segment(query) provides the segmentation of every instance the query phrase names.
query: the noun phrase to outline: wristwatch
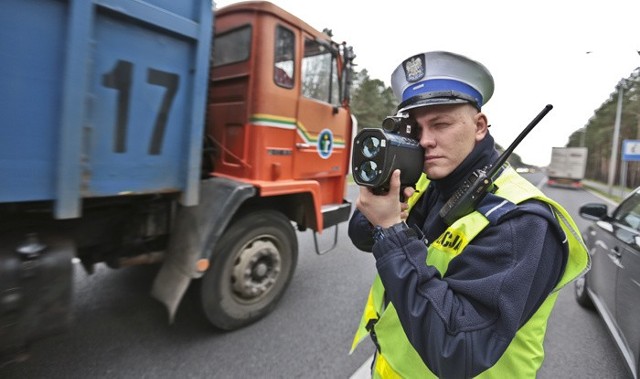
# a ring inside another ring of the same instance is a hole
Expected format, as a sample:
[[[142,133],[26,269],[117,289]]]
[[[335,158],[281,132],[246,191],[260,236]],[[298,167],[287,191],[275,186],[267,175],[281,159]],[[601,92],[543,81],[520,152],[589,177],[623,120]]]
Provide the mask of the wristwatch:
[[[403,220],[402,222],[395,224],[388,228],[383,228],[380,226],[375,226],[373,232],[373,238],[375,242],[378,242],[393,235],[403,233],[407,238],[411,237],[415,237],[419,239],[424,239],[424,236],[420,234],[415,230],[407,225]]]

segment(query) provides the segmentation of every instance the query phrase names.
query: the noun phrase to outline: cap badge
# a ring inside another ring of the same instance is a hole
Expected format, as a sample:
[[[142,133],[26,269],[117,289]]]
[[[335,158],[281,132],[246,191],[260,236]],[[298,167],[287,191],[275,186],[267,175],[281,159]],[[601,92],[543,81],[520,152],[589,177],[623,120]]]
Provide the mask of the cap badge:
[[[424,61],[424,55],[420,54],[407,59],[403,63],[403,67],[405,72],[406,80],[409,82],[415,82],[421,79],[425,76]]]

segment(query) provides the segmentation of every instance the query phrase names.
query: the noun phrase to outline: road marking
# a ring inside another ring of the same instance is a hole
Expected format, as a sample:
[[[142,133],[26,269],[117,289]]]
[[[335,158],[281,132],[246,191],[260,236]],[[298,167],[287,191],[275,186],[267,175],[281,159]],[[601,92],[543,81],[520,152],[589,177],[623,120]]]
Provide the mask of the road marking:
[[[349,379],[370,379],[371,377],[371,366],[373,359],[373,355],[367,359],[358,370],[357,370],[351,375]]]

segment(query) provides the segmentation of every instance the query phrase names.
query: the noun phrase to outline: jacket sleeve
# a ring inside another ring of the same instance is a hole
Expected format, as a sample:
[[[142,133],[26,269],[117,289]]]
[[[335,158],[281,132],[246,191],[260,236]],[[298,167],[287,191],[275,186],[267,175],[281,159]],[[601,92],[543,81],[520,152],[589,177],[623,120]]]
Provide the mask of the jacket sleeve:
[[[475,376],[494,365],[502,355],[519,329],[538,308],[559,280],[567,254],[561,233],[553,219],[530,214],[521,214],[499,224],[488,227],[466,247],[464,251],[450,262],[446,275],[443,279],[436,269],[425,264],[426,250],[423,241],[398,233],[375,244],[373,248],[377,268],[389,299],[393,303],[408,339],[430,369],[441,378],[462,378]]]
[[[360,250],[371,253],[374,242],[372,236],[373,226],[360,211],[356,209],[353,214],[349,222],[348,230],[348,234],[353,244]]]

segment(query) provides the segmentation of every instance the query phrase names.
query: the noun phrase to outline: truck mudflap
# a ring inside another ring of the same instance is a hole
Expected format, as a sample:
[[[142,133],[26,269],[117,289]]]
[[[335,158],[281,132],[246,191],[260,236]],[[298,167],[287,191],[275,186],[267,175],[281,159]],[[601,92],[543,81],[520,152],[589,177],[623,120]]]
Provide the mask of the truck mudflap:
[[[22,361],[28,358],[28,347],[32,342],[48,336],[66,331],[71,323],[72,273],[72,259],[75,255],[75,246],[71,240],[58,235],[27,233],[8,233],[0,236],[0,366],[13,361]]]
[[[233,216],[244,201],[255,195],[256,189],[252,185],[223,178],[213,178],[202,181],[200,186],[199,205],[179,208],[171,235],[164,262],[154,281],[152,289],[152,296],[164,304],[168,308],[170,323],[172,323],[178,306],[192,279],[201,277],[207,268],[198,266],[200,259],[208,256]]]
[[[343,203],[338,205],[323,206],[322,210],[323,222],[323,229],[327,229],[330,227],[334,227],[334,232],[332,244],[327,249],[321,249],[316,231],[313,233],[315,252],[319,255],[323,255],[333,250],[337,246],[338,240],[338,228],[339,224],[348,221],[351,213],[352,204],[348,200],[343,200]]]

